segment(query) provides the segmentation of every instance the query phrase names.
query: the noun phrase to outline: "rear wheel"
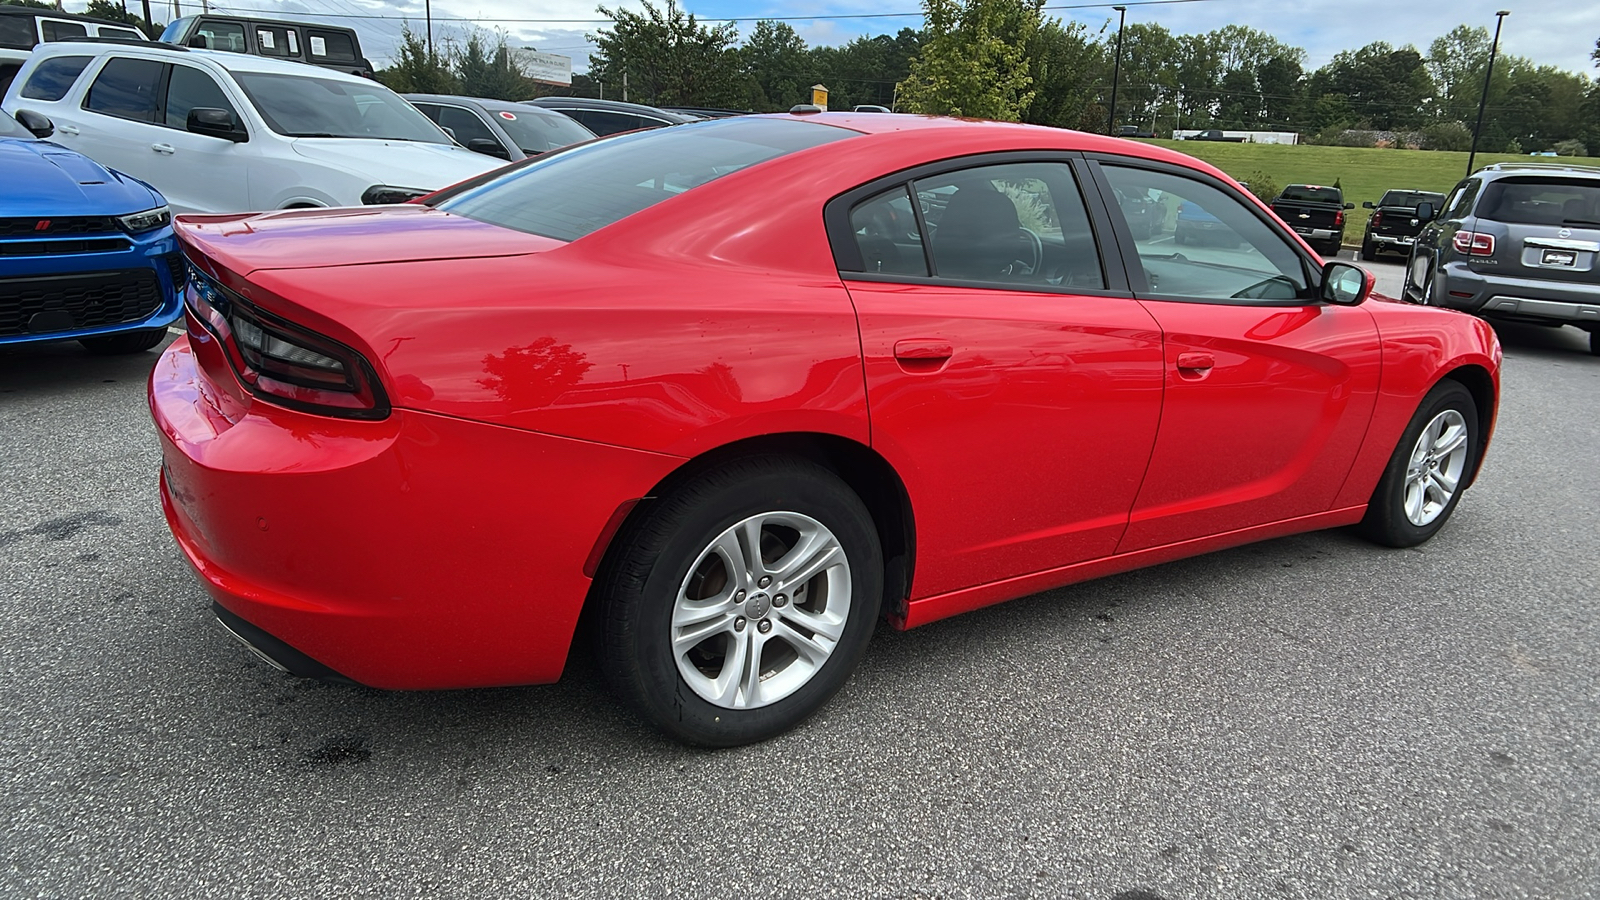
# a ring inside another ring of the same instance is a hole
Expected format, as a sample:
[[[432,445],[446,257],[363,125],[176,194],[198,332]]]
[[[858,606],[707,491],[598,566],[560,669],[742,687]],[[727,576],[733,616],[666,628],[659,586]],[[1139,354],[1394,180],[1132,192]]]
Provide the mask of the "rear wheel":
[[[660,729],[683,741],[708,746],[732,746],[762,740],[790,729],[817,710],[843,685],[863,654],[878,617],[882,590],[882,556],[872,518],[858,497],[831,472],[807,461],[752,457],[692,479],[657,502],[617,538],[619,551],[600,578],[601,657],[608,679],[620,695]]]
[[[1475,466],[1479,443],[1479,425],[1476,405],[1470,392],[1458,382],[1446,379],[1428,392],[1401,438],[1386,469],[1369,502],[1368,509],[1357,530],[1373,542],[1399,548],[1415,546],[1429,540],[1450,517]]]
[[[1589,346],[1591,354],[1596,356],[1600,356],[1600,329],[1589,331]]]
[[[1375,244],[1369,240],[1364,240],[1361,249],[1361,256],[1363,260],[1368,262],[1375,261],[1377,257],[1377,250]]]
[[[153,348],[164,340],[168,331],[163,327],[81,339],[80,344],[93,355],[119,355],[140,352]]]

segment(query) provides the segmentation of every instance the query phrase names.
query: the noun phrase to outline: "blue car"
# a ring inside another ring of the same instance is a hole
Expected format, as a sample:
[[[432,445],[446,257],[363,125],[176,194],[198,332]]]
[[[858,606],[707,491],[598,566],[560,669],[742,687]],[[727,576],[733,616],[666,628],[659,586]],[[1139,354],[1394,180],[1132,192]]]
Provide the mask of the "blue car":
[[[144,183],[103,167],[75,151],[44,140],[54,132],[48,119],[37,113],[19,109],[17,119],[0,110],[0,346],[32,342],[76,340],[94,354],[138,353],[158,345],[181,310],[179,286],[185,281],[186,267],[171,227],[171,215],[162,196]]]

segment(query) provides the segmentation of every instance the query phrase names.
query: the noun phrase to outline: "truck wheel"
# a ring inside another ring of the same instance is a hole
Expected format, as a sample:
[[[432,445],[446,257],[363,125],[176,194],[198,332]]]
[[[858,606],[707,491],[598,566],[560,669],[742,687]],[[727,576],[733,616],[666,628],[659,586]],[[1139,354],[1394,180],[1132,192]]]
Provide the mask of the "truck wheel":
[[[1370,241],[1364,240],[1361,249],[1361,258],[1365,261],[1371,262],[1376,260],[1377,256],[1377,251],[1375,245]]]

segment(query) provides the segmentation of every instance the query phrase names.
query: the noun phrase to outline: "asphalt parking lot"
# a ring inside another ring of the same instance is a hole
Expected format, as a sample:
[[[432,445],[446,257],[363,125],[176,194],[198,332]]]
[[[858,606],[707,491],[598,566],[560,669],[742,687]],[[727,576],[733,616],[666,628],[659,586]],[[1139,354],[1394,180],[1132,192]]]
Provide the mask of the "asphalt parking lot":
[[[902,634],[880,629],[862,669],[834,702],[800,729],[759,746],[709,753],[669,744],[615,705],[582,655],[556,686],[410,695],[298,681],[268,669],[222,632],[163,524],[156,495],[157,445],[141,393],[154,353],[107,360],[66,344],[0,351],[0,669],[0,893],[7,896],[380,897],[1073,897],[1125,900],[1204,898],[1584,898],[1600,891],[1600,466],[1595,465],[1600,367],[1578,331],[1506,327],[1503,412],[1487,466],[1449,525],[1430,543],[1412,551],[1381,550],[1340,531],[1298,536],[1037,595]],[[1397,291],[1399,265],[1378,262],[1381,290]]]

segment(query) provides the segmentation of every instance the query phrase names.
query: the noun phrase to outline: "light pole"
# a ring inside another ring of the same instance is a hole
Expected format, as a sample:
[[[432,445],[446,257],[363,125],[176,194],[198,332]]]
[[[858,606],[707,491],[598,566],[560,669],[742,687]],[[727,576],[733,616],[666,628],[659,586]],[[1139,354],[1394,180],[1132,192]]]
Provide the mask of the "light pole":
[[[1125,21],[1126,6],[1113,6],[1113,9],[1119,12],[1119,24],[1114,61],[1113,82],[1108,114],[1107,135],[1114,135],[1115,106],[1119,80],[1123,25]]]
[[[1496,57],[1498,42],[1504,18],[1510,14],[1509,10],[1496,11],[1497,23],[1486,70],[1485,79],[1476,123],[1473,133],[1473,137],[1466,172],[1469,177],[1472,173],[1474,160],[1482,125],[1494,62]]]

